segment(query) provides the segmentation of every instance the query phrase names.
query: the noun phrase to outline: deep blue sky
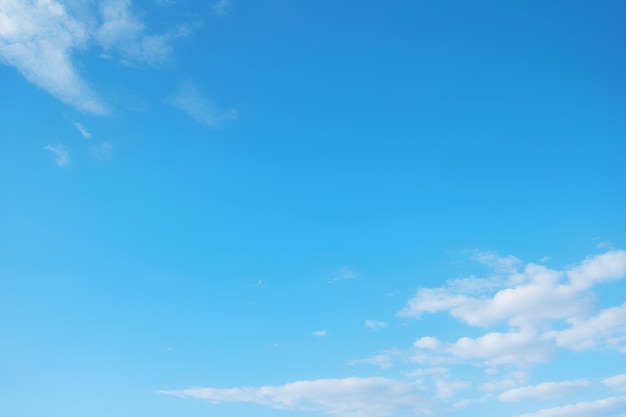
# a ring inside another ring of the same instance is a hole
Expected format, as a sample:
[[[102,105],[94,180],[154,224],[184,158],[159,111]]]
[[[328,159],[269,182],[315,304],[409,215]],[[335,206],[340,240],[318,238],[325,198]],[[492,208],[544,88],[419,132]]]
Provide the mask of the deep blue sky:
[[[212,3],[178,0],[0,1],[0,135],[0,415],[11,417],[152,417],[337,416],[358,417],[430,415],[568,416],[625,417],[626,290],[626,211],[626,4],[620,1],[361,1],[219,0]]]

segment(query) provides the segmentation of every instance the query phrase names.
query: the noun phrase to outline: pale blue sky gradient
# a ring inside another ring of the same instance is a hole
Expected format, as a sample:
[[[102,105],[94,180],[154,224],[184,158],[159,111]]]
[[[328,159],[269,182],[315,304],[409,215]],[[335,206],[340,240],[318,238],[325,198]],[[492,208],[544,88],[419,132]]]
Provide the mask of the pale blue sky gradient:
[[[626,416],[626,183],[626,5],[621,1],[400,1],[100,0],[0,0],[0,341],[0,415],[8,417],[148,417],[413,416]]]

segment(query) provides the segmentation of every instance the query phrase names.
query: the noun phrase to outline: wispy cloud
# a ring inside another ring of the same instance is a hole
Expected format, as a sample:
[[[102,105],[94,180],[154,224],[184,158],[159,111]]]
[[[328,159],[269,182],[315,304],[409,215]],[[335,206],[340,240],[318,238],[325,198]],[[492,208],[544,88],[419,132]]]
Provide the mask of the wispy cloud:
[[[179,90],[171,101],[171,104],[187,113],[197,121],[203,124],[215,127],[220,127],[221,123],[226,120],[235,118],[237,114],[236,109],[222,110],[217,108],[213,101],[202,95],[196,85],[191,82],[185,82],[180,85]]]
[[[104,0],[99,3],[99,10],[102,20],[101,24],[94,33],[94,37],[106,51],[105,56],[117,50],[121,55],[122,62],[126,64],[144,63],[151,65],[159,64],[167,60],[172,53],[171,41],[176,38],[189,36],[191,29],[191,25],[180,25],[172,30],[163,34],[153,35],[146,34],[145,27],[136,13],[131,9],[131,0]]]
[[[104,0],[98,3],[98,11],[90,10],[90,3],[84,8],[88,13],[75,13],[71,8],[72,3],[67,3],[57,0],[38,1],[2,0],[0,4],[0,60],[6,64],[14,67],[32,84],[46,91],[65,103],[83,112],[101,115],[109,112],[108,107],[78,71],[74,62],[74,54],[78,51],[84,51],[96,43],[105,49],[105,56],[119,51],[122,62],[129,64],[139,63],[157,64],[166,60],[171,55],[171,41],[176,38],[187,36],[191,30],[189,25],[182,25],[164,34],[146,34],[144,25],[132,9],[130,0]]]
[[[68,168],[71,164],[71,162],[69,150],[66,146],[61,144],[55,145],[48,145],[43,148],[47,150],[54,154],[55,158],[55,162],[59,167],[64,168]]]
[[[317,330],[319,331],[314,331],[312,334],[317,337],[324,337],[328,335],[328,331],[326,330]]]
[[[386,323],[381,321],[373,320],[365,320],[364,324],[365,324],[366,327],[374,329],[379,328],[385,327],[386,325]]]
[[[74,50],[86,49],[90,36],[90,28],[70,14],[62,4],[54,1],[41,1],[5,0],[0,3],[0,57],[4,63],[14,67],[31,83],[81,111],[97,114],[107,113],[107,107],[77,71],[72,61],[72,54]]]
[[[420,414],[424,409],[428,409],[433,401],[422,397],[419,384],[378,377],[365,378],[322,379],[289,383],[281,386],[271,386],[221,389],[217,388],[193,388],[176,391],[160,391],[161,394],[173,395],[185,398],[205,399],[216,403],[225,402],[241,402],[261,404],[276,409],[299,411],[316,411],[334,415],[354,417],[378,417],[408,414]]]
[[[215,16],[223,16],[227,14],[231,6],[231,0],[218,0],[211,5],[211,14]]]
[[[378,367],[381,369],[388,369],[394,366],[394,363],[397,358],[402,355],[402,353],[392,349],[390,349],[379,354],[369,357],[362,359],[351,360],[347,362],[350,365],[362,364],[369,365],[373,365]]]
[[[588,386],[590,385],[590,380],[575,380],[556,382],[546,382],[533,386],[528,386],[510,389],[502,393],[498,396],[499,400],[507,402],[513,402],[530,399],[546,400],[565,396],[569,394],[575,389]]]
[[[613,397],[601,399],[594,401],[580,402],[563,406],[543,409],[532,413],[523,414],[518,417],[572,417],[613,416],[618,417],[624,414],[616,414],[626,412],[626,396],[620,397]]]
[[[358,278],[360,274],[351,268],[345,267],[343,267],[336,270],[333,275],[333,278],[329,281],[330,283],[341,280],[350,280]]]
[[[113,150],[113,147],[111,143],[106,141],[93,146],[90,153],[92,157],[101,160],[107,160],[111,158]]]
[[[91,133],[79,122],[74,122],[73,124],[76,128],[81,133],[84,138],[89,139],[92,137]]]

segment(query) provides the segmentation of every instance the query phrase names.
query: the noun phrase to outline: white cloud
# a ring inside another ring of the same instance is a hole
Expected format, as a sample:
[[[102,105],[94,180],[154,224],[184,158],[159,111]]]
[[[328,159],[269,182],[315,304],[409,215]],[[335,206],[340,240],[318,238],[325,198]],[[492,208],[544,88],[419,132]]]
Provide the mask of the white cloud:
[[[78,73],[72,61],[72,52],[77,49],[86,49],[90,34],[90,28],[84,23],[72,16],[61,3],[51,0],[47,1],[1,0],[0,5],[0,59],[5,63],[16,68],[29,82],[53,95],[65,103],[85,112],[97,114],[103,114],[108,112],[105,105]]]
[[[533,386],[527,386],[518,388],[510,389],[502,393],[498,396],[499,400],[507,402],[513,402],[528,399],[546,400],[565,396],[572,393],[574,389],[587,386],[591,383],[587,380],[570,380],[572,381],[550,382],[546,382]]]
[[[532,364],[547,362],[550,357],[551,349],[550,345],[538,339],[534,333],[528,332],[509,332],[505,333],[495,332],[491,332],[477,338],[461,337],[457,341],[446,348],[446,351],[458,358],[465,360],[477,360],[482,361],[489,366],[494,365],[509,364],[519,366],[526,366]]]
[[[607,378],[602,381],[604,385],[605,385],[612,388],[619,389],[626,389],[626,374],[619,374],[621,375],[616,375],[612,377]]]
[[[216,2],[211,5],[211,14],[215,16],[223,16],[227,14],[231,6],[231,0],[217,0]]]
[[[215,403],[228,402],[240,402],[260,404],[273,408],[297,411],[316,411],[334,415],[353,417],[372,417],[408,414],[422,414],[431,407],[432,401],[427,400],[420,395],[420,386],[413,383],[398,381],[381,377],[365,378],[323,379],[308,381],[299,381],[280,386],[249,387],[225,389],[207,388],[193,388],[176,391],[163,391],[159,393],[188,398],[206,399]]]
[[[94,114],[105,114],[109,112],[107,106],[80,74],[74,61],[76,51],[85,51],[95,42],[101,45],[108,54],[119,51],[123,62],[157,64],[167,59],[171,52],[170,44],[173,39],[189,35],[189,26],[182,25],[167,33],[158,35],[147,35],[143,24],[132,9],[130,0],[104,0],[99,2],[99,13],[90,9],[93,3],[75,2],[56,0],[0,0],[0,61],[15,68],[32,84],[46,91],[63,102],[81,111]]]
[[[71,164],[71,160],[69,152],[69,149],[65,146],[61,144],[54,145],[56,146],[48,145],[43,148],[49,151],[55,155],[55,162],[59,167],[64,168],[68,168]]]
[[[615,413],[622,413],[626,412],[626,396],[620,397],[613,397],[587,402],[583,402],[557,407],[543,409],[536,412],[521,415],[518,417],[620,417],[624,414],[618,415]]]
[[[197,121],[203,124],[215,127],[220,127],[221,122],[236,117],[237,111],[234,109],[224,111],[217,109],[213,102],[201,94],[195,84],[189,82],[181,83],[179,90],[171,101],[171,104],[187,113]]]
[[[626,275],[626,251],[620,250],[614,250],[595,257],[590,257],[583,261],[581,265],[572,269],[567,273],[571,283],[576,289],[587,289],[598,283],[621,279]]]
[[[373,320],[365,320],[365,326],[369,328],[373,328],[374,329],[384,327],[386,326],[386,323],[381,321]]]
[[[476,363],[488,366],[510,365],[521,367],[547,362],[550,358],[554,347],[549,343],[540,339],[532,332],[512,332],[491,332],[476,338],[462,337],[453,343],[443,342],[434,337],[428,336],[419,339],[413,344],[416,348],[421,349],[421,352],[412,357],[413,362],[434,364],[449,363]],[[424,353],[425,350],[433,353]]]
[[[592,285],[603,282],[620,279],[626,276],[626,251],[612,251],[585,260],[577,267],[564,271],[551,270],[542,265],[528,264],[520,273],[512,267],[518,263],[508,257],[499,262],[489,254],[484,262],[494,266],[497,270],[508,270],[509,274],[505,288],[500,289],[490,297],[482,296],[478,297],[469,295],[467,289],[452,282],[446,286],[438,288],[420,288],[417,293],[398,314],[405,317],[419,317],[425,313],[449,312],[452,316],[473,326],[488,327],[495,324],[504,322],[513,327],[532,329],[538,326],[542,327],[554,321],[561,321],[572,318],[584,317],[592,306],[593,295],[589,290]]]
[[[577,350],[596,348],[606,348],[626,353],[626,305],[601,310],[594,316],[589,317],[589,311],[593,308],[594,297],[590,289],[591,285],[623,278],[626,273],[626,251],[611,251],[604,254],[588,258],[576,267],[562,271],[549,269],[542,265],[528,264],[519,271],[520,266],[517,258],[509,257],[499,260],[491,254],[481,255],[480,261],[502,271],[508,271],[509,276],[498,282],[506,288],[499,289],[492,295],[469,295],[476,291],[473,285],[459,284],[459,280],[448,281],[445,287],[419,289],[416,294],[398,314],[402,316],[418,317],[426,313],[447,312],[453,317],[473,326],[489,327],[503,323],[509,326],[508,332],[490,332],[476,338],[462,337],[453,343],[443,342],[433,337],[424,337],[416,341],[414,347],[424,349],[413,357],[414,362],[432,364],[462,362],[476,362],[490,366],[507,364],[522,366],[548,362],[556,346]],[[560,330],[553,330],[555,324],[559,324]],[[497,281],[493,279],[489,281],[495,286]]]
[[[571,327],[564,330],[554,331],[547,332],[545,337],[549,339],[554,339],[559,346],[575,350],[585,350],[599,346],[617,350],[626,354],[626,302],[620,306],[601,310],[598,314],[587,319],[574,318],[569,320]]]
[[[321,330],[317,331],[314,331],[312,334],[317,337],[324,337],[328,335],[328,331],[326,330]]]
[[[91,152],[91,156],[97,159],[102,160],[107,160],[111,158],[113,150],[113,145],[109,142],[106,141],[92,147]]]
[[[431,350],[436,350],[440,348],[442,344],[437,338],[429,336],[425,336],[417,340],[414,344],[415,347],[428,349]]]
[[[73,124],[76,128],[81,133],[84,138],[88,139],[92,137],[91,133],[80,123],[78,122],[74,122]]]

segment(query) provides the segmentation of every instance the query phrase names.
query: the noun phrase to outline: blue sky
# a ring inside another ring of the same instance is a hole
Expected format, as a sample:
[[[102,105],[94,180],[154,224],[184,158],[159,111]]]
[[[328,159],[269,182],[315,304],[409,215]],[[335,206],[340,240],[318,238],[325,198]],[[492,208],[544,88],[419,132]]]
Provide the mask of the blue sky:
[[[10,417],[258,417],[303,416],[376,417],[391,416],[626,417],[626,59],[626,5],[620,1],[364,1],[220,0],[208,3],[186,0],[0,0],[0,358],[0,415]]]

